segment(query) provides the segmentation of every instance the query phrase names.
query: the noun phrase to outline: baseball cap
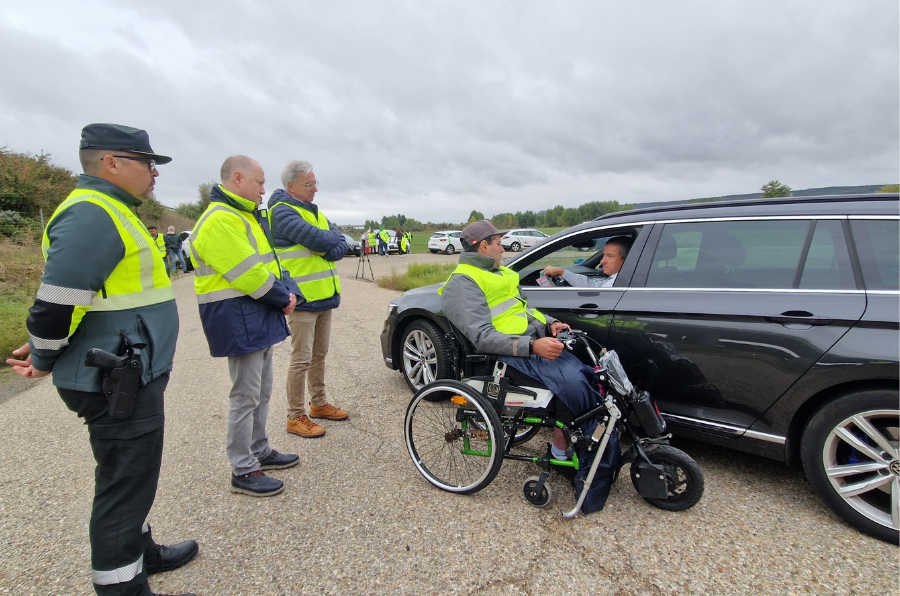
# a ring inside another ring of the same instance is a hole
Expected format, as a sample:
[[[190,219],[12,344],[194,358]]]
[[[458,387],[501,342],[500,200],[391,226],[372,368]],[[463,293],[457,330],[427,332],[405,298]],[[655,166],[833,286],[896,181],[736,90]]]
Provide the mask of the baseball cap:
[[[507,231],[498,231],[494,225],[489,221],[485,220],[477,220],[467,225],[461,233],[461,241],[465,250],[474,250],[480,242],[494,235],[503,235]]]
[[[105,149],[123,151],[145,155],[149,158],[154,159],[157,164],[166,164],[173,160],[170,157],[154,153],[150,145],[148,133],[144,130],[117,124],[96,123],[85,126],[82,131],[80,149]]]

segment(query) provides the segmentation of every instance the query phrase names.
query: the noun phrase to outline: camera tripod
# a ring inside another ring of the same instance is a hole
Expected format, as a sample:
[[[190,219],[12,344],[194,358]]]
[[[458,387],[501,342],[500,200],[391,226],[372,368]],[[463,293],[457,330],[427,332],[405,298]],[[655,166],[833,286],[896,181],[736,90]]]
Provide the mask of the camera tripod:
[[[362,279],[366,281],[375,281],[373,272],[369,256],[363,247],[363,251],[359,258],[355,279]],[[365,270],[367,264],[371,280],[366,277]]]

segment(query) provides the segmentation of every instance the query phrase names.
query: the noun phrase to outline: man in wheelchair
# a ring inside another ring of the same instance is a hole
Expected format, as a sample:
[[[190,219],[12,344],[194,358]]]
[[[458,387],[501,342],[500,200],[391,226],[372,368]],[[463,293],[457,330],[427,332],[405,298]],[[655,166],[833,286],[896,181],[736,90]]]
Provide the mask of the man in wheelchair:
[[[499,242],[502,235],[490,221],[481,220],[468,224],[460,234],[464,250],[460,255],[459,265],[440,290],[442,311],[448,319],[480,352],[498,355],[507,366],[506,376],[513,385],[547,387],[555,396],[555,417],[562,422],[570,422],[600,405],[602,400],[592,384],[594,372],[568,351],[556,337],[560,331],[567,330],[569,326],[529,307],[518,291],[519,278],[517,273],[500,265],[503,249]],[[600,510],[604,505],[620,455],[618,436],[614,433],[582,508],[584,513]],[[594,453],[579,453],[580,466],[577,475],[567,474],[571,467],[558,467],[559,471],[572,481],[579,494]],[[555,427],[551,450],[554,459],[564,460],[572,456],[572,448],[561,429]],[[581,422],[581,430],[586,434],[592,433],[597,421]]]

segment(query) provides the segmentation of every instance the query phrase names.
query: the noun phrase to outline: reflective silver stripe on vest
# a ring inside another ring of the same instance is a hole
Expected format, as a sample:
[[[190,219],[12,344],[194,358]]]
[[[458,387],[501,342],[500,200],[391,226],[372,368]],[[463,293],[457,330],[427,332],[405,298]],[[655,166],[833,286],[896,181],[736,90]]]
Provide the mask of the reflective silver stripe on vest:
[[[281,259],[291,259],[308,258],[313,256],[313,253],[309,250],[303,249],[305,250],[297,250],[277,251]]]
[[[270,273],[269,277],[265,283],[261,287],[248,295],[254,299],[259,299],[272,289],[275,283],[276,279],[274,275]]]
[[[224,289],[202,294],[197,294],[198,304],[203,304],[210,303],[246,296],[243,292],[229,288]]]
[[[514,306],[520,301],[515,298],[511,298],[495,306],[490,309],[491,319],[495,318],[502,314]]]
[[[68,345],[70,340],[68,338],[54,340],[41,338],[31,335],[29,337],[31,345],[36,349],[47,350],[58,350]]]
[[[128,582],[135,578],[141,572],[143,565],[143,554],[136,561],[128,565],[113,570],[105,571],[91,570],[93,584],[100,585],[111,585]]]
[[[299,284],[312,281],[334,277],[336,274],[335,270],[329,269],[322,271],[318,272],[295,278],[293,280]]]
[[[36,298],[45,302],[62,305],[75,306],[91,306],[94,292],[87,290],[63,287],[42,283],[39,288]]]
[[[170,286],[146,290],[141,292],[121,295],[110,295],[103,299],[102,294],[95,295],[92,304],[92,311],[117,311],[153,305],[172,300],[174,300],[174,289]]]
[[[261,264],[262,260],[260,254],[252,254],[227,271],[221,272],[221,274],[228,282],[232,283],[254,267]]]

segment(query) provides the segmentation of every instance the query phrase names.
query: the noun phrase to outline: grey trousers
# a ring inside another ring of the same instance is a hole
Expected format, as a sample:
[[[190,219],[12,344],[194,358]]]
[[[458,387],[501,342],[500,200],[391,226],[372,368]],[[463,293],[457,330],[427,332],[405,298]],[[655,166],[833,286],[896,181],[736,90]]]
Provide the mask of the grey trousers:
[[[266,423],[273,383],[273,372],[272,363],[274,348],[270,347],[244,355],[228,357],[229,370],[233,385],[230,395],[230,401],[226,449],[235,475],[246,474],[260,469],[259,461],[272,453],[266,433]]]

